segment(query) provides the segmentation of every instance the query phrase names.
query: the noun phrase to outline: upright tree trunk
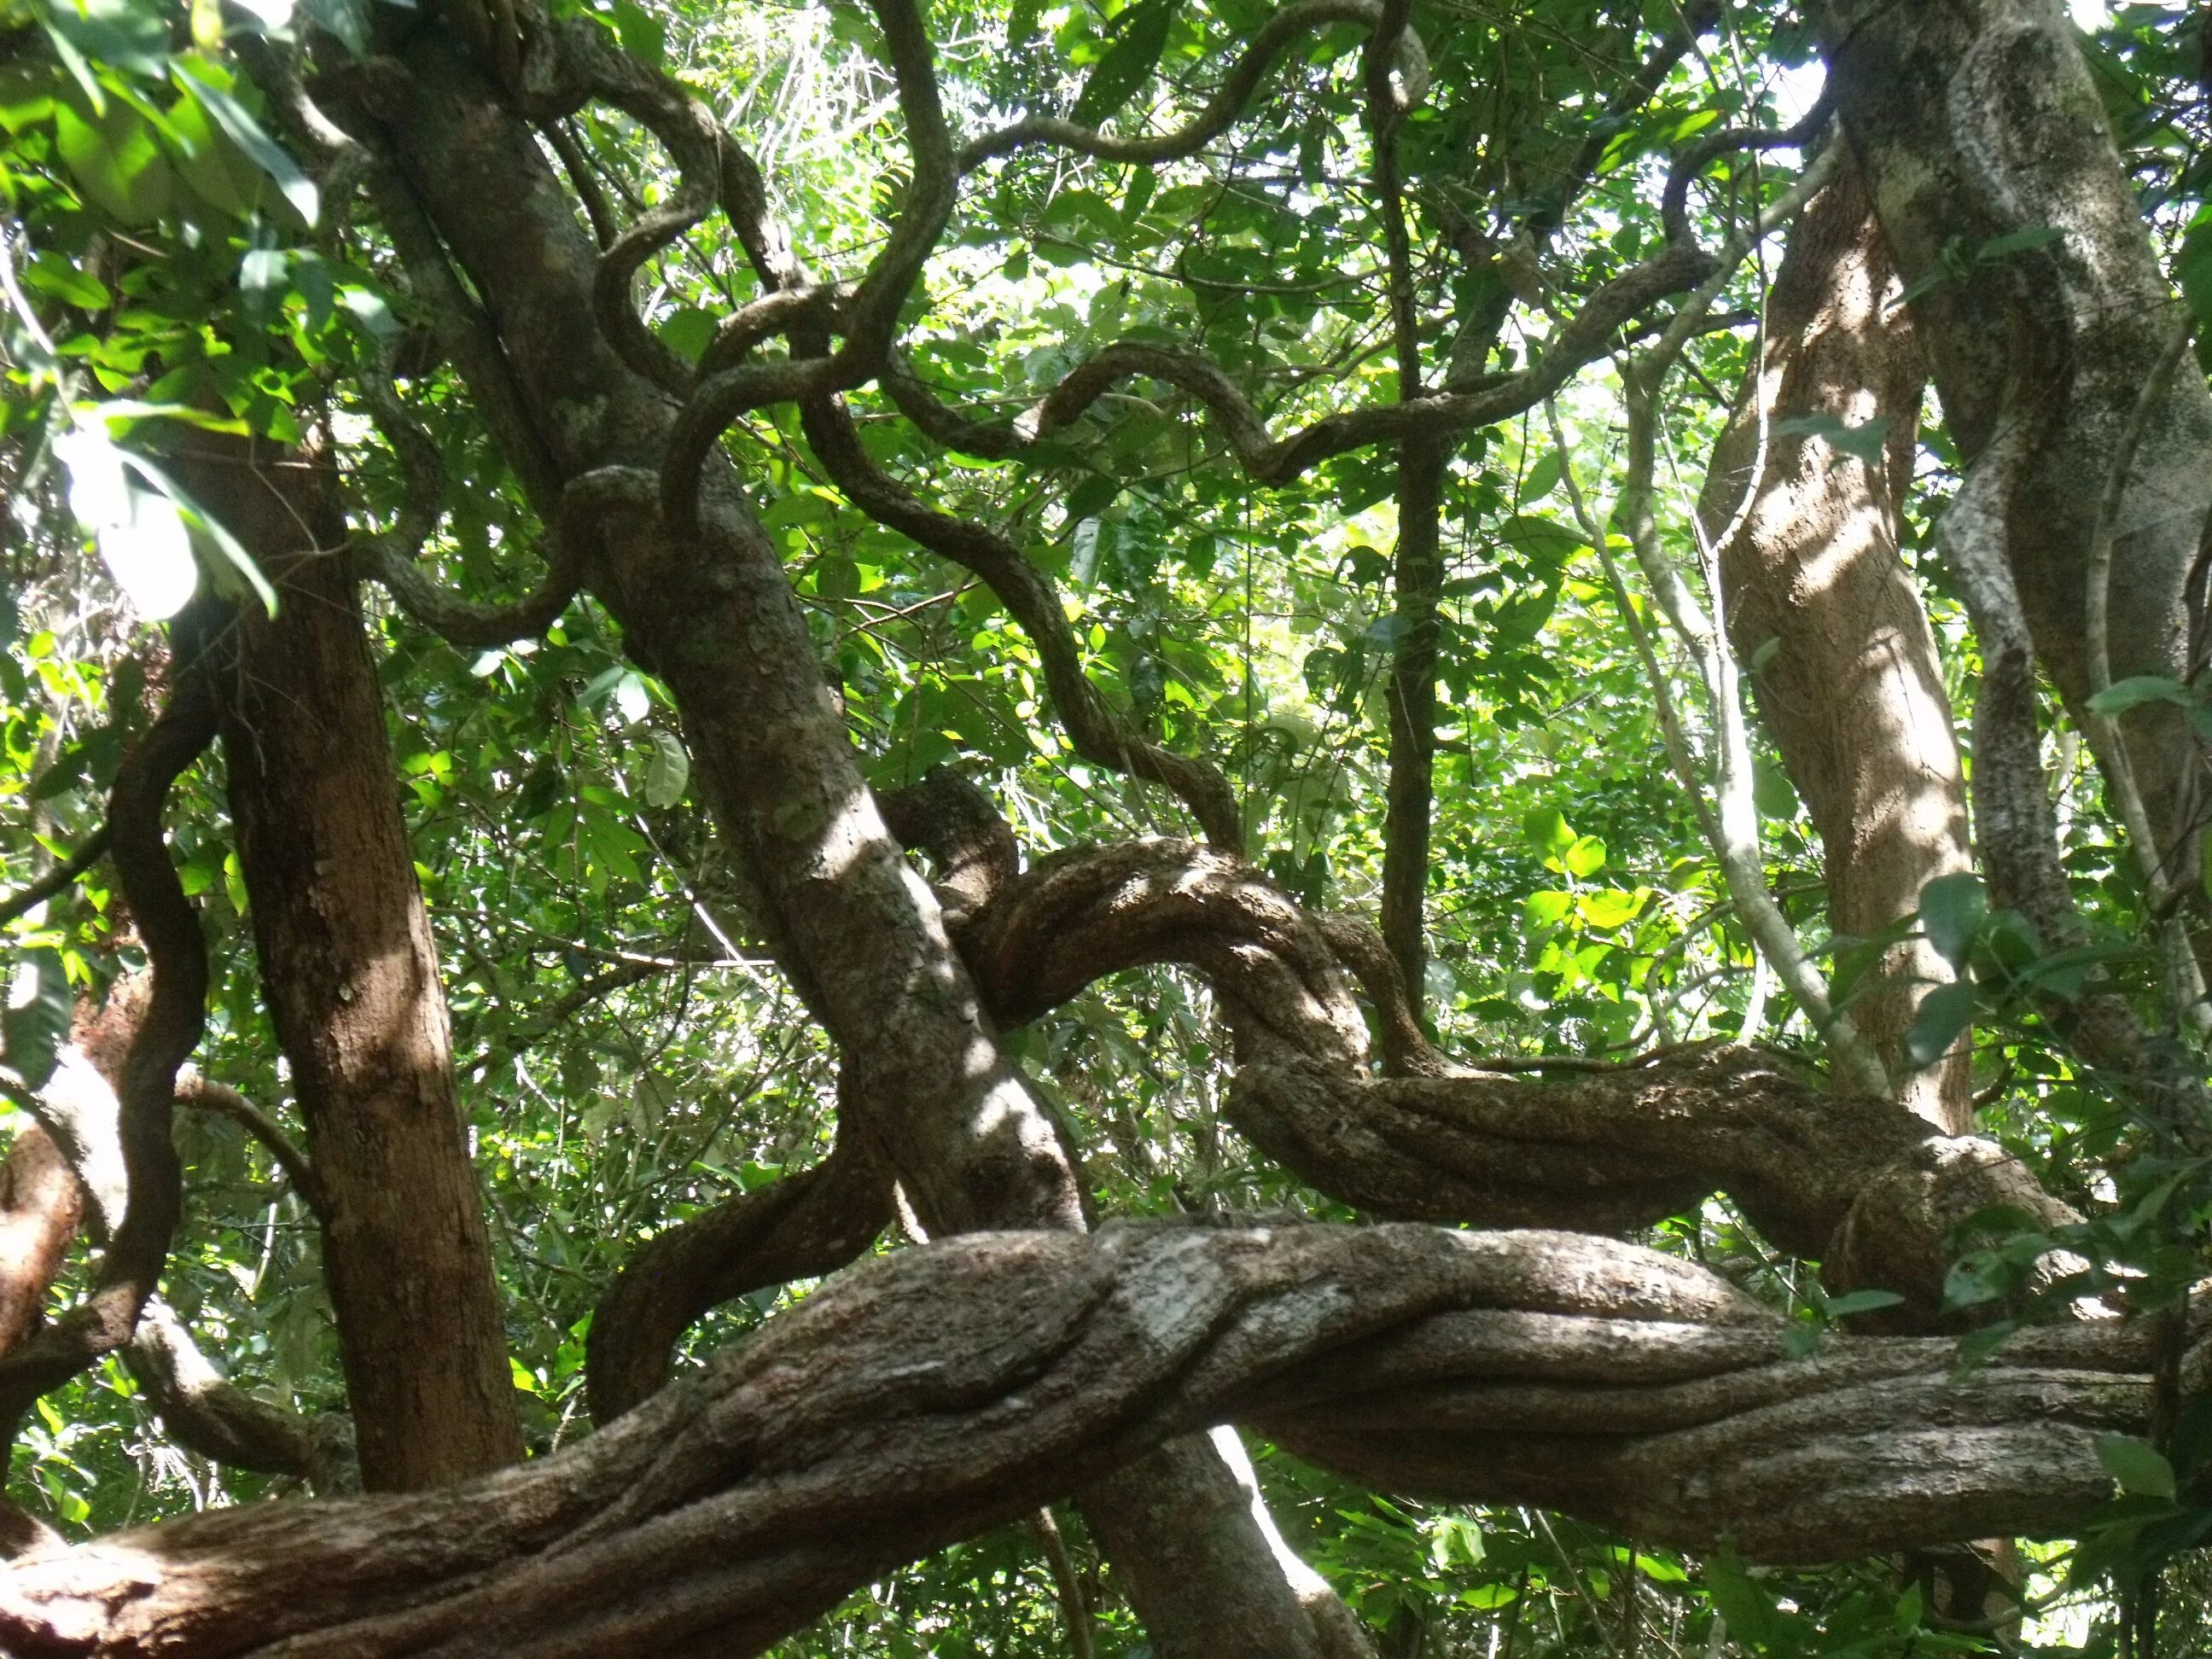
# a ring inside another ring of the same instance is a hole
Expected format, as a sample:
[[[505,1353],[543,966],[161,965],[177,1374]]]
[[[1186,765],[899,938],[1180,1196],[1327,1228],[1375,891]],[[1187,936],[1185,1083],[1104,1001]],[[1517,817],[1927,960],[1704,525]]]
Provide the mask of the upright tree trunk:
[[[2004,513],[2004,541],[2039,659],[2076,711],[2091,688],[2086,577],[2094,522],[2125,428],[2179,319],[2082,54],[2054,0],[1821,0],[1808,8],[1826,54],[1844,131],[1869,183],[1888,247],[1906,279],[1931,282],[1911,306],[1950,428],[1969,463],[1986,450],[2004,422],[2028,423],[2030,452]],[[2110,675],[2184,678],[2193,610],[2187,588],[2212,494],[2212,404],[2202,376],[2184,367],[2154,408],[2119,505],[2110,584]],[[2161,702],[2124,717],[2126,747],[2162,858],[2189,884],[2203,808],[2202,769],[2182,711]]]
[[[1394,574],[1396,634],[1388,697],[1390,736],[1380,927],[1395,961],[1409,1001],[1417,1013],[1426,1006],[1425,892],[1430,873],[1440,605],[1443,576],[1440,546],[1443,488],[1451,452],[1445,444],[1413,440],[1400,448],[1397,497],[1399,527]]]
[[[195,458],[195,491],[252,552],[280,594],[274,618],[246,606],[238,624],[234,671],[221,678],[229,797],[269,1008],[292,1075],[325,1197],[323,1253],[357,1435],[363,1486],[372,1490],[415,1490],[453,1482],[517,1462],[523,1454],[494,1263],[455,1093],[447,1018],[436,957],[400,810],[379,687],[328,477],[308,458],[231,448]]]
[[[708,458],[696,533],[665,522],[646,502],[605,516],[586,580],[623,627],[626,649],[666,682],[678,704],[702,790],[756,892],[757,925],[839,1048],[850,1125],[881,1149],[931,1231],[1084,1226],[1075,1175],[1048,1120],[998,1043],[935,902],[884,823],[779,557],[719,453]],[[597,323],[591,291],[598,256],[529,131],[441,31],[430,27],[406,43],[407,89],[378,108],[410,191],[482,296],[522,404],[564,483],[610,466],[644,469],[656,480],[675,412],[670,398],[617,356]],[[1224,1517],[1190,1486],[1215,1455],[1201,1440],[1167,1444],[1079,1495],[1133,1583],[1179,1586],[1139,1610],[1163,1659],[1325,1659],[1328,1655],[1256,1524]]]
[[[1764,357],[1747,372],[1729,424],[1716,446],[1698,511],[1706,535],[1717,539],[1729,639],[1758,686],[1760,709],[1823,838],[1830,923],[1836,934],[1869,938],[1912,913],[1929,879],[1970,868],[1961,763],[1935,640],[1899,550],[1903,498],[1910,487],[1924,369],[1910,328],[1894,306],[1898,286],[1862,180],[1848,168],[1811,204],[1796,225],[1767,306]],[[1869,969],[1850,1011],[1912,1110],[1954,1134],[1972,1127],[1970,1053],[1963,1040],[1934,1068],[1915,1067],[1903,1042],[1926,990],[1952,979],[1949,963],[1924,940],[1906,940]],[[1877,459],[1829,439],[1775,430],[1810,416],[1861,429],[1887,423]]]

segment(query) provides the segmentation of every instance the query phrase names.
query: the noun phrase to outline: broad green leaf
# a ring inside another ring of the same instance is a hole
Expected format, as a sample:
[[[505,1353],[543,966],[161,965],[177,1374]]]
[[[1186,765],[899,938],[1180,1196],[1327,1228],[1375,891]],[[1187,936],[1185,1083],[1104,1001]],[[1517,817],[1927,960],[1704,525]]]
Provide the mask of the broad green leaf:
[[[1915,1066],[1929,1066],[1942,1057],[1972,1022],[1976,1005],[1975,988],[1970,981],[1961,981],[1931,990],[1923,1000],[1913,1024],[1906,1035],[1906,1048]]]
[[[1549,928],[1562,921],[1575,907],[1575,896],[1568,892],[1553,890],[1541,890],[1529,895],[1523,906],[1524,916],[1532,931]]]
[[[1774,422],[1771,429],[1777,435],[1816,437],[1839,452],[1857,459],[1870,468],[1881,465],[1893,423],[1889,416],[1878,416],[1859,425],[1849,425],[1833,415],[1824,413],[1786,419]]]
[[[1535,808],[1523,816],[1522,825],[1524,835],[1542,854],[1557,858],[1577,842],[1577,837],[1569,826],[1564,816],[1556,807]]]
[[[1584,836],[1575,841],[1563,854],[1563,861],[1568,872],[1577,878],[1586,878],[1604,866],[1608,854],[1604,840],[1594,836]]]
[[[1902,1304],[1905,1298],[1896,1292],[1876,1289],[1864,1289],[1826,1299],[1821,1310],[1827,1317],[1839,1320]]]
[[[625,52],[656,70],[665,66],[666,29],[665,22],[633,0],[609,0],[609,9],[614,20],[617,36]]]
[[[1071,113],[1076,123],[1094,128],[1121,110],[1151,76],[1164,50],[1180,0],[1140,0],[1123,14],[1119,36],[1094,67]]]
[[[174,177],[155,140],[153,130],[137,112],[118,100],[108,103],[103,114],[89,117],[67,100],[55,106],[57,144],[73,179],[90,199],[122,224],[135,227],[151,222],[170,204]]]
[[[1642,909],[1648,893],[1644,890],[1631,890],[1611,889],[1580,895],[1576,902],[1583,919],[1591,926],[1603,930],[1619,927],[1633,920]]]
[[[222,131],[270,179],[307,228],[317,222],[319,204],[318,189],[291,157],[260,125],[248,111],[213,78],[218,72],[212,66],[185,60],[172,70],[172,76],[179,88],[199,100]]]
[[[1918,915],[1920,922],[1936,949],[1956,968],[1963,965],[1983,927],[1987,913],[1986,894],[1978,876],[1962,872],[1936,878],[1923,886]]]
[[[1730,1550],[1723,1550],[1706,1559],[1703,1574],[1705,1588],[1732,1633],[1741,1641],[1763,1644],[1776,1638],[1781,1622],[1774,1595],[1751,1577],[1739,1556]]]
[[[113,303],[108,290],[98,279],[55,253],[42,252],[25,266],[21,274],[25,286],[50,294],[84,311],[101,311]]]
[[[657,730],[651,734],[651,749],[642,785],[642,794],[649,805],[659,810],[672,806],[681,797],[688,781],[690,765],[688,755],[682,742],[671,732]]]
[[[1559,452],[1554,449],[1547,452],[1535,462],[1522,482],[1521,500],[1528,502],[1535,501],[1548,495],[1559,483],[1563,475],[1563,462]]]
[[[0,1058],[27,1089],[42,1088],[51,1075],[70,1026],[73,999],[63,959],[57,951],[44,948],[22,952],[14,959],[4,1012],[0,1014]]]
[[[2094,1445],[2099,1462],[2123,1490],[2132,1496],[2172,1499],[2177,1493],[2175,1472],[2168,1460],[2145,1440],[2116,1434],[2100,1434]]]
[[[2115,682],[2091,697],[2087,705],[2092,711],[2105,714],[2117,714],[2151,702],[2166,702],[2187,707],[2193,700],[2187,688],[2171,679],[2157,676],[2137,676]]]

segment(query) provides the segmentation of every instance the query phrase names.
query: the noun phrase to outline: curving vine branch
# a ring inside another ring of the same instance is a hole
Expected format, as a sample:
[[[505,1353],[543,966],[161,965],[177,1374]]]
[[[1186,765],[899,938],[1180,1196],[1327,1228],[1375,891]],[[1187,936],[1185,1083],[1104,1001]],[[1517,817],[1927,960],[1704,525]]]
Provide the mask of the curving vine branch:
[[[9,1430],[39,1396],[129,1342],[164,1269],[180,1206],[181,1173],[169,1131],[176,1076],[203,1033],[209,977],[206,945],[197,915],[171,863],[161,821],[172,784],[212,741],[216,712],[210,688],[190,652],[179,652],[184,661],[161,714],[119,763],[107,812],[114,869],[152,968],[152,992],[122,1065],[117,1132],[125,1197],[123,1214],[114,1220],[93,1287],[82,1303],[0,1359],[0,1424]]]
[[[1243,848],[1243,811],[1225,777],[1208,760],[1177,754],[1132,731],[1084,671],[1074,633],[1056,587],[1011,540],[986,526],[929,507],[867,454],[842,400],[826,397],[802,404],[802,418],[808,443],[833,481],[866,514],[980,577],[1021,626],[1037,651],[1052,702],[1077,755],[1091,763],[1166,788],[1183,803],[1212,843],[1233,853]]]
[[[24,1656],[202,1654],[556,1656],[696,1647],[754,1655],[894,1565],[1050,1501],[1176,1434],[1233,1419],[1367,1484],[1460,1501],[1542,1504],[1690,1548],[1729,1540],[1753,1558],[1796,1561],[2068,1527],[2110,1495],[2094,1437],[2143,1431],[2151,1410],[2154,1334],[2133,1322],[2023,1334],[1963,1377],[1948,1340],[1832,1338],[1812,1358],[1788,1358],[1784,1322],[1705,1269],[1632,1246],[1571,1234],[1310,1226],[1252,1229],[1127,1227],[1097,1234],[972,1235],[862,1266],[597,1436],[559,1455],[433,1494],[222,1510],[67,1549],[37,1549],[0,1571],[0,1646]],[[2184,1389],[2202,1389],[2211,1356],[2200,1326],[2180,1365]]]

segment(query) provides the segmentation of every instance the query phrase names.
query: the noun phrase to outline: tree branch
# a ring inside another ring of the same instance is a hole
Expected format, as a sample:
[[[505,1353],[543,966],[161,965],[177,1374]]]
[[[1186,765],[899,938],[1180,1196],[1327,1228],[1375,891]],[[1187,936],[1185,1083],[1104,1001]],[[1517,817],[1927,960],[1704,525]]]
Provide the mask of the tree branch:
[[[1300,0],[1275,12],[1262,24],[1206,105],[1193,120],[1170,134],[1149,137],[1114,137],[1060,118],[1029,116],[969,143],[958,154],[958,170],[963,176],[991,160],[1036,144],[1063,149],[1109,161],[1151,165],[1191,156],[1228,129],[1252,99],[1276,58],[1298,36],[1341,21],[1377,27],[1386,14],[1382,0]],[[1402,30],[1393,42],[1392,53],[1416,102],[1428,79],[1427,58],[1418,35]]]
[[[77,1180],[50,1133],[34,1123],[18,1132],[0,1169],[0,1357],[15,1349],[43,1321],[46,1299],[82,1220],[82,1203]]]
[[[752,1190],[736,1194],[708,1211],[655,1236],[635,1249],[596,1306],[586,1341],[586,1381],[592,1417],[603,1427],[638,1405],[665,1382],[675,1342],[694,1322],[712,1308],[760,1289],[836,1272],[865,1252],[892,1219],[891,1180],[872,1153],[844,1140],[820,1164]]]
[[[320,1182],[305,1154],[277,1121],[235,1089],[204,1077],[188,1066],[177,1081],[176,1099],[180,1103],[233,1119],[264,1146],[311,1212],[325,1219],[325,1200]]]
[[[981,524],[927,507],[868,455],[841,399],[823,397],[801,404],[807,441],[835,483],[867,515],[981,578],[1024,629],[1036,648],[1052,700],[1076,754],[1093,764],[1164,787],[1182,801],[1212,843],[1235,852],[1243,845],[1242,811],[1225,778],[1208,761],[1175,753],[1132,732],[1083,670],[1076,639],[1056,587],[1008,538]]]
[[[215,702],[202,666],[184,649],[181,668],[162,714],[119,764],[107,811],[115,871],[152,967],[152,993],[124,1062],[117,1124],[126,1207],[113,1224],[91,1294],[79,1306],[0,1360],[0,1423],[8,1431],[39,1396],[128,1342],[164,1268],[180,1206],[180,1170],[169,1133],[176,1075],[202,1035],[209,975],[205,939],[169,858],[161,818],[172,784],[211,741],[216,727]]]
[[[1692,1049],[1544,1083],[1481,1073],[1398,1037],[1395,1077],[1368,1075],[1365,1027],[1337,964],[1340,954],[1358,962],[1371,983],[1379,965],[1357,926],[1322,926],[1272,884],[1237,860],[1190,843],[1155,841],[1071,851],[1034,864],[954,935],[995,1020],[1018,1025],[1061,1004],[1098,978],[1141,964],[1179,963],[1206,974],[1232,1026],[1237,1067],[1227,1106],[1231,1121],[1263,1152],[1338,1200],[1386,1216],[1490,1225],[1563,1224],[1613,1232],[1645,1226],[1725,1190],[1769,1240],[1790,1255],[1821,1260],[1837,1289],[1877,1285],[1905,1294],[1910,1319],[1940,1321],[1952,1229],[1974,1213],[2001,1203],[2059,1224],[2073,1219],[2017,1162],[1988,1142],[1947,1136],[1886,1097],[1839,1102],[1764,1056],[1742,1050]],[[1382,1009],[1385,1032],[1405,1018]]]
[[[109,850],[111,827],[103,822],[69,858],[0,902],[0,926],[3,926],[61,893],[98,864]]]
[[[2075,1525],[2112,1491],[2094,1450],[2099,1433],[2143,1433],[2149,1417],[2154,1334],[2137,1322],[2022,1334],[1963,1378],[1950,1340],[1831,1338],[1814,1357],[1788,1358],[1782,1322],[1701,1267],[1631,1246],[1553,1233],[1459,1234],[1422,1228],[1295,1226],[1255,1231],[1133,1226],[1101,1235],[1003,1234],[963,1237],[861,1267],[617,1424],[572,1449],[458,1489],[390,1498],[235,1509],[22,1559],[0,1572],[0,1643],[21,1654],[143,1653],[155,1638],[176,1651],[233,1652],[282,1643],[294,1656],[643,1651],[713,1644],[729,1654],[757,1654],[874,1576],[940,1544],[1024,1514],[1176,1433],[1236,1419],[1364,1483],[1451,1499],[1556,1507],[1642,1538],[1698,1549],[1730,1539],[1753,1559],[1804,1561]],[[2209,1359],[2201,1331],[2181,1368],[2184,1389],[2203,1388]]]

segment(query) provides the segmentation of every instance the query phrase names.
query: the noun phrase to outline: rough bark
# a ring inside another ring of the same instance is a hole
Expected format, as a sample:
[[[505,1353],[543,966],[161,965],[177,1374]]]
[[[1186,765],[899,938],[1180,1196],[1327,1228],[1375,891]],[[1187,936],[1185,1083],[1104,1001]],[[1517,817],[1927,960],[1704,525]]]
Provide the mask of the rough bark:
[[[228,794],[268,1006],[291,1071],[322,1198],[324,1261],[357,1432],[362,1480],[371,1489],[410,1492],[501,1468],[522,1455],[495,1267],[455,1091],[447,1018],[435,951],[398,799],[380,694],[329,478],[307,456],[202,451],[193,463],[194,488],[255,556],[280,594],[277,614],[241,613],[233,665],[221,680]]]
[[[1808,9],[1823,46],[1844,127],[1869,185],[1887,244],[1907,280],[1941,276],[1911,306],[1948,423],[1966,460],[1977,460],[2001,434],[2020,341],[2032,337],[2050,366],[2032,392],[2035,435],[1995,512],[2038,659],[2076,708],[2089,690],[2085,580],[2099,500],[2135,406],[2176,328],[2178,312],[2148,237],[2094,85],[2062,9],[2047,0],[1938,0],[1905,7],[1878,0],[1825,0]],[[2118,505],[2110,586],[2111,675],[2185,678],[2192,610],[2186,587],[2212,494],[2212,400],[2199,374],[2176,374],[2150,420]],[[2192,871],[2202,807],[2201,763],[2181,710],[2160,702],[2133,710],[2123,722],[2128,752],[2167,868]],[[2058,239],[1983,260],[1976,252],[1998,238],[2051,231]]]
[[[1969,868],[1962,766],[1936,642],[1899,550],[1903,501],[1911,486],[1924,368],[1905,316],[1893,308],[1899,290],[1861,179],[1846,167],[1797,220],[1766,307],[1764,356],[1747,375],[1728,425],[1715,446],[1698,512],[1720,560],[1728,634],[1758,689],[1760,712],[1822,836],[1831,927],[1840,937],[1870,938],[1913,914],[1927,881]],[[1905,1103],[1949,1134],[1971,1131],[1971,1053],[1963,1040],[1934,1068],[1914,1066],[1903,1042],[1927,990],[1954,977],[1949,963],[1923,938],[1897,944],[1867,967],[1850,1012],[1877,1052]],[[1888,427],[1878,463],[1821,437],[1775,428],[1819,416],[1853,428]]]
[[[47,1131],[33,1123],[18,1132],[0,1169],[0,1355],[12,1350],[43,1320],[46,1298],[82,1219],[82,1200],[76,1176]]]
[[[350,1422],[341,1413],[309,1419],[260,1401],[230,1383],[199,1349],[187,1328],[158,1294],[148,1297],[120,1357],[173,1441],[196,1454],[228,1465],[309,1480],[319,1493],[359,1490]],[[117,980],[97,1010],[80,1010],[73,1042],[33,1103],[64,1150],[72,1204],[91,1236],[104,1242],[127,1212],[130,1187],[121,1148],[123,1066],[149,1006],[151,975],[138,972]],[[217,1086],[189,1073],[177,1083],[180,1101]]]
[[[1072,851],[1040,862],[1003,887],[957,934],[992,1012],[1007,1024],[1032,1020],[1099,978],[1142,963],[1177,963],[1205,973],[1232,1024],[1237,1067],[1227,1108],[1232,1122],[1267,1155],[1339,1200],[1389,1217],[1494,1225],[1566,1224],[1613,1232],[1647,1225],[1725,1190],[1769,1242],[1787,1253],[1819,1259],[1836,1290],[1877,1286],[1905,1295],[1905,1320],[1939,1320],[1952,1229],[1977,1212],[2002,1203],[2061,1224],[2071,1215],[2039,1190],[2027,1170],[1990,1142],[1947,1135],[1896,1103],[1873,1097],[1838,1100],[1766,1057],[1741,1050],[1694,1049],[1641,1063],[1570,1069],[1554,1082],[1455,1065],[1423,1042],[1385,973],[1362,975],[1402,1057],[1382,1079],[1368,1073],[1365,1026],[1338,962],[1343,929],[1323,927],[1267,879],[1235,860],[1188,842],[1158,841]]]
[[[1753,1558],[1797,1561],[1975,1536],[2044,1533],[2076,1523],[2112,1491],[2094,1449],[2099,1432],[2142,1433],[2149,1417],[2155,1335],[2144,1322],[2021,1334],[1965,1376],[1948,1340],[1832,1338],[1812,1358],[1788,1358],[1784,1322],[1703,1268],[1633,1247],[1563,1234],[1300,1226],[972,1236],[866,1265],[581,1445],[451,1492],[221,1511],[68,1550],[38,1550],[0,1572],[0,1644],[18,1656],[587,1655],[654,1650],[755,1654],[892,1565],[991,1523],[1017,1517],[1169,1437],[1231,1419],[1374,1486],[1455,1501],[1540,1504],[1692,1549],[1730,1540]],[[2181,1365],[2184,1390],[2203,1388],[2210,1356],[2200,1331]]]
[[[1080,1191],[1049,1120],[999,1046],[927,886],[908,868],[860,774],[840,708],[776,552],[719,453],[706,455],[693,526],[629,502],[601,515],[586,582],[623,625],[627,649],[667,683],[677,702],[701,787],[754,891],[756,919],[796,987],[838,1043],[848,1124],[885,1158],[933,1233],[987,1226],[1082,1229]],[[681,434],[669,393],[623,360],[602,329],[594,295],[600,257],[526,126],[435,28],[419,31],[404,46],[404,79],[378,92],[374,115],[410,190],[480,295],[530,414],[570,495],[656,481]],[[916,197],[947,143],[917,22],[898,5],[881,10],[899,66],[907,125],[917,148]],[[1226,1551],[1208,1565],[1218,1595],[1236,1600],[1223,1620],[1292,1595],[1256,1528],[1214,1531]],[[1085,1504],[1160,1504],[1184,1476],[1180,1451],[1109,1474]],[[1154,1630],[1164,1656],[1206,1654],[1207,1631]]]
[[[1416,440],[1401,447],[1397,493],[1399,532],[1394,562],[1395,617],[1401,630],[1394,648],[1388,696],[1389,737],[1380,926],[1416,1016],[1425,1001],[1425,896],[1430,874],[1440,602],[1443,577],[1440,545],[1442,490],[1450,453],[1444,445]]]

